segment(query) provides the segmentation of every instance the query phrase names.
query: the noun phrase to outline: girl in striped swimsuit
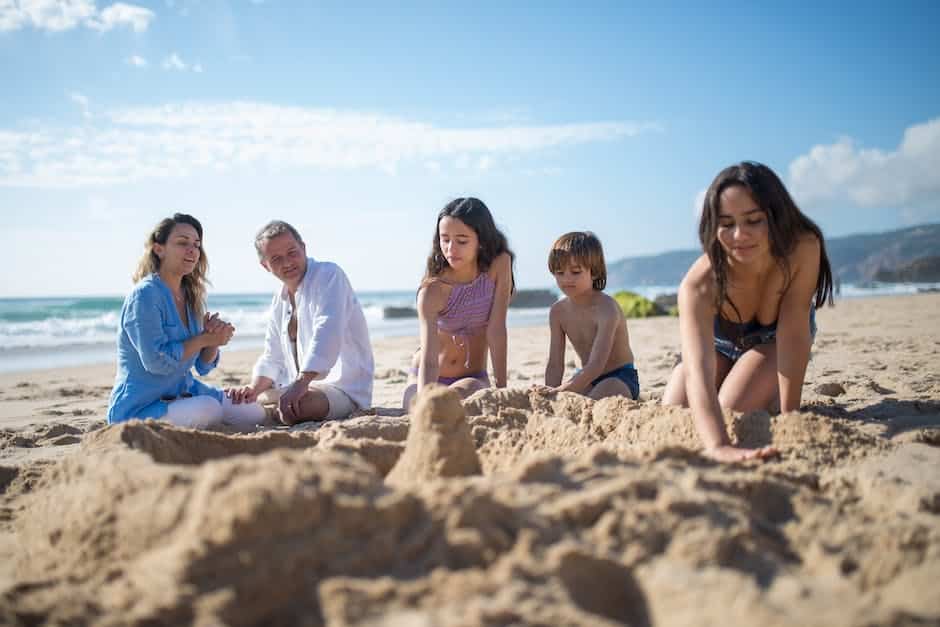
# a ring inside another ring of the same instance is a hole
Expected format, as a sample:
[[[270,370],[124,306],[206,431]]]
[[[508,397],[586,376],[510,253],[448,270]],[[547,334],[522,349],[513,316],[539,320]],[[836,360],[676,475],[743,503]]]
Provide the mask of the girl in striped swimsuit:
[[[436,382],[453,388],[464,398],[476,391],[491,385],[486,366],[489,352],[496,387],[505,387],[507,375],[507,343],[506,316],[513,285],[512,265],[515,255],[509,250],[506,237],[496,226],[489,209],[477,198],[459,198],[446,205],[439,215],[425,275],[417,295],[421,346],[414,356],[409,384],[404,393],[403,408],[409,409],[417,392],[426,385]]]

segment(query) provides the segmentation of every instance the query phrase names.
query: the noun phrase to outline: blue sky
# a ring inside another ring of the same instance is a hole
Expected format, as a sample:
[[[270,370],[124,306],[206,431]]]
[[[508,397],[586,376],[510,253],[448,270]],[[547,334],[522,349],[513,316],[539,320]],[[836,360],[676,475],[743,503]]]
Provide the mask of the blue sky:
[[[215,291],[266,292],[274,286],[253,257],[252,234],[269,218],[287,219],[302,229],[311,255],[340,262],[358,289],[413,289],[420,278],[438,210],[454,196],[475,195],[487,202],[518,255],[517,276],[522,287],[551,285],[544,261],[551,242],[565,231],[591,229],[601,237],[609,259],[696,246],[696,202],[718,170],[743,158],[764,161],[782,176],[802,207],[831,236],[896,228],[940,218],[940,3],[792,3],[786,7],[682,3],[655,9],[618,4],[486,3],[345,6],[301,2],[175,1],[114,3],[89,0],[0,0],[0,222],[0,296],[124,294],[147,231],[163,216],[182,210],[203,220]]]

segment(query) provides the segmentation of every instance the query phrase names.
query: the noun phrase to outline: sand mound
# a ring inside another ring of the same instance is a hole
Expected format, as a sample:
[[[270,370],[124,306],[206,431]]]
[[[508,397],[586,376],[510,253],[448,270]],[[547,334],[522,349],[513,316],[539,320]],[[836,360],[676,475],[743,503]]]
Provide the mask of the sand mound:
[[[386,479],[390,484],[400,485],[444,477],[454,477],[480,474],[480,464],[458,393],[445,387],[436,386],[422,392],[417,399],[411,418],[411,425],[403,453]]]
[[[453,392],[438,388],[422,394],[410,419],[368,416],[300,429],[241,435],[188,431],[157,422],[132,422],[83,434],[79,452],[55,463],[0,470],[0,522],[16,532],[8,582],[0,579],[0,621],[25,624],[432,625],[536,624],[551,625],[678,624],[863,625],[940,621],[935,591],[940,561],[940,485],[935,480],[940,454],[930,429],[918,441],[892,442],[863,421],[814,413],[728,415],[729,436],[747,445],[774,444],[785,450],[778,461],[726,467],[701,459],[688,411],[620,398],[595,402],[577,395],[513,390],[483,390],[461,404]]]

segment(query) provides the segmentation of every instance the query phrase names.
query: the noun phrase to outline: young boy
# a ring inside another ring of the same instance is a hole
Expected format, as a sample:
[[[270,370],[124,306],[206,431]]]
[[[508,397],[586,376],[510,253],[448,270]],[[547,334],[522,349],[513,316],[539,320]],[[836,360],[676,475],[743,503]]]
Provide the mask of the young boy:
[[[629,341],[625,317],[616,301],[602,292],[606,285],[606,267],[601,243],[592,232],[571,232],[562,236],[554,243],[548,259],[548,266],[565,298],[552,305],[549,316],[551,335],[550,353],[545,375],[545,384],[557,391],[573,391],[596,399],[622,394],[636,400],[639,396],[639,382]],[[562,383],[565,359],[566,338],[570,341],[581,360],[582,366],[571,379]]]

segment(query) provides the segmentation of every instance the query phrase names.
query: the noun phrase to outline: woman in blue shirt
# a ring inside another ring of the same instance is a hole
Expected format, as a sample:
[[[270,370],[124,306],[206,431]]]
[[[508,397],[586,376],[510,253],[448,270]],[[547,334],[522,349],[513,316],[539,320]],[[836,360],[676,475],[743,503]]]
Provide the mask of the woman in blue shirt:
[[[117,375],[108,410],[108,423],[115,423],[134,418],[163,418],[179,426],[201,428],[225,424],[247,430],[264,421],[265,410],[256,403],[234,405],[222,391],[196,380],[191,372],[194,367],[198,374],[205,375],[218,364],[220,347],[230,340],[234,332],[232,325],[205,311],[208,261],[202,246],[203,227],[194,217],[178,213],[161,221],[150,234],[134,277],[135,285],[122,306],[118,339]]]

